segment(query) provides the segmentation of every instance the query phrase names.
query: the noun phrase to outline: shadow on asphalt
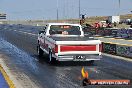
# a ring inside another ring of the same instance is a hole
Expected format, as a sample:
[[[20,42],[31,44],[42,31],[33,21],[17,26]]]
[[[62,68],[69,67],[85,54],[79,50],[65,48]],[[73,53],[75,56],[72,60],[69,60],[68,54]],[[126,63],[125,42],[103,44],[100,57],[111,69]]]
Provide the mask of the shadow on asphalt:
[[[47,56],[45,60],[44,57],[45,59],[45,56],[41,57],[41,58],[37,56],[36,56],[38,60],[38,62],[42,64],[46,64],[52,66],[61,66],[59,67],[68,66],[95,66],[97,65],[88,61],[56,61],[52,63],[50,63],[48,62],[48,58]]]
[[[51,64],[53,66],[57,66],[61,67],[66,66],[94,66],[96,65],[92,63],[92,65],[90,62],[86,61],[85,62],[83,61],[75,61],[77,62],[73,61],[67,61],[63,62],[59,62]]]

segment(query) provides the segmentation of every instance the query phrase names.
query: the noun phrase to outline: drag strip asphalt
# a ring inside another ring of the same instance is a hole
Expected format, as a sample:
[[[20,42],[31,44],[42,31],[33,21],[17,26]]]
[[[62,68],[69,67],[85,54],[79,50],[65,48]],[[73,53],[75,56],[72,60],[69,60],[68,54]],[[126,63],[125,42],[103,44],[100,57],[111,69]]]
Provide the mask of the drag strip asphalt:
[[[44,60],[42,60],[41,62],[37,56],[36,48],[37,44],[37,34],[42,28],[30,26],[24,26],[20,27],[20,25],[10,26],[9,25],[2,27],[0,30],[0,50],[1,58],[4,58],[3,61],[9,69],[12,74],[14,77],[14,79],[18,81],[23,87],[24,88],[78,88],[82,87],[81,82],[82,84],[82,80],[79,79],[81,75],[81,69],[83,65],[85,68],[89,73],[89,78],[92,79],[128,79],[132,80],[132,63],[131,61],[127,61],[120,59],[116,59],[115,57],[107,56],[103,56],[102,60],[98,61],[97,61],[92,65],[91,65],[87,62],[58,62],[59,65],[51,65]],[[132,86],[123,86],[103,87],[93,86],[90,88],[129,88]],[[48,57],[43,57],[43,59],[46,59]],[[89,85],[88,88],[90,87]]]

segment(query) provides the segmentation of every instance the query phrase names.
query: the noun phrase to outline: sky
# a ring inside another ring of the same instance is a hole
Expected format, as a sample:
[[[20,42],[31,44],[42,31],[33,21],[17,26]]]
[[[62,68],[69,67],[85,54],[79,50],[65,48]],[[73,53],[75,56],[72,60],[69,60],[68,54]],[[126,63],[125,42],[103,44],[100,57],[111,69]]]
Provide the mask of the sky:
[[[79,0],[58,0],[58,5],[57,4],[57,0],[0,0],[0,13],[6,13],[7,15],[7,19],[12,20],[25,20],[40,19],[49,20],[56,19],[57,17],[57,7],[58,7],[59,19],[65,19],[78,18],[79,16]],[[86,14],[86,16],[108,16],[122,14],[130,14],[132,10],[132,0],[120,0],[121,1],[120,9],[119,10],[119,5],[118,0],[80,0],[80,4],[81,14]]]

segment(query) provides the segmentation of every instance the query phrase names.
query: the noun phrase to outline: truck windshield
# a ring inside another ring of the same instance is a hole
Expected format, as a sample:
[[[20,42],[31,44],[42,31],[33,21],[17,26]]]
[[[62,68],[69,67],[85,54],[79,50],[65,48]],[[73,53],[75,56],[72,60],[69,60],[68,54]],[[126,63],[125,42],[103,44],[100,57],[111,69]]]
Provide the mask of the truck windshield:
[[[52,35],[60,34],[65,35],[81,35],[80,27],[79,26],[65,25],[51,25],[50,27],[49,34]]]

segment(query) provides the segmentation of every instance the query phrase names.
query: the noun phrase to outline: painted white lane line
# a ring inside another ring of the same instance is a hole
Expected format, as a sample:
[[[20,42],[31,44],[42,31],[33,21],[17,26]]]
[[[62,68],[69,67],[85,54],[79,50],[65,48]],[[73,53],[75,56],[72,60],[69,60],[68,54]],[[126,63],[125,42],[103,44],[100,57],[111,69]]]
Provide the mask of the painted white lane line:
[[[11,29],[8,30],[18,32],[31,35],[36,36],[37,36],[37,34],[28,32],[26,32],[22,31]]]
[[[32,35],[36,36],[38,34],[27,32],[15,30],[12,31],[14,31],[26,34]]]
[[[111,38],[107,38],[105,39],[115,40],[119,40],[130,41],[131,43],[132,40],[128,40],[122,39]],[[94,37],[97,38],[106,38],[104,37]]]

